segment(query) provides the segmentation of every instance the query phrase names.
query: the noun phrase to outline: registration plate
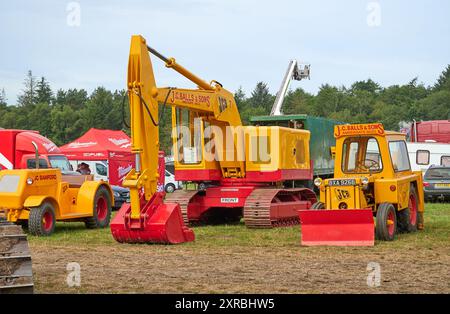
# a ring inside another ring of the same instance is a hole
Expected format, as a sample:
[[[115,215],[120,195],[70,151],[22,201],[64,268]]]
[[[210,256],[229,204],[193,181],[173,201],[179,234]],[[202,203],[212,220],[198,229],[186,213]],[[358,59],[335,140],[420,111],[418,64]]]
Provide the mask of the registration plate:
[[[328,183],[329,186],[352,186],[356,185],[356,180],[354,179],[336,179],[332,180],[329,180]]]
[[[439,183],[435,184],[435,187],[438,188],[450,188],[450,183]]]
[[[239,201],[239,199],[237,198],[221,198],[221,203],[238,203]]]

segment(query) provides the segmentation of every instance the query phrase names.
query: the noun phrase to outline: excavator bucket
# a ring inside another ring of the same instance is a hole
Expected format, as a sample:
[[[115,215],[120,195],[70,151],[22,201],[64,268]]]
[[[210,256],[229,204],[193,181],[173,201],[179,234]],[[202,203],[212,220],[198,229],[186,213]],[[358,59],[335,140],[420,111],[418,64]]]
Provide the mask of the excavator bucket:
[[[139,219],[131,219],[131,204],[124,204],[112,221],[110,225],[112,234],[115,240],[122,243],[147,243],[178,244],[195,240],[194,232],[186,226],[183,221],[180,206],[175,203],[164,204],[161,197],[157,193],[153,197],[143,208]]]
[[[344,210],[299,210],[299,215],[301,227],[301,245],[310,246],[374,246],[374,224],[373,215],[371,210],[349,209]]]

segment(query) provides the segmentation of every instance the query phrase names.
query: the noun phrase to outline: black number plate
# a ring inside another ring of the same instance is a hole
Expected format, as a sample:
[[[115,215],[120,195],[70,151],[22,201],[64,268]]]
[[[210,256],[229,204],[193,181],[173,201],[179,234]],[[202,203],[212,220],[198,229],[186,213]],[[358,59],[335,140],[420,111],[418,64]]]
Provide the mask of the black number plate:
[[[334,180],[329,180],[328,183],[329,186],[352,186],[356,185],[356,180],[354,179],[338,179]]]

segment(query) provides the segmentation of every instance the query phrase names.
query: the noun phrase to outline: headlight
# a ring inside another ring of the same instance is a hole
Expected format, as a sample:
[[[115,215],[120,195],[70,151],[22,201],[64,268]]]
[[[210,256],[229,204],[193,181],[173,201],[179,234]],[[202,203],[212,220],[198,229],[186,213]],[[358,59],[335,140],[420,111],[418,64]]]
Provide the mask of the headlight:
[[[34,181],[33,180],[32,178],[27,178],[26,182],[28,185],[32,185]]]
[[[369,178],[367,177],[362,177],[361,179],[361,183],[364,185],[368,185],[369,183]]]
[[[314,186],[315,184],[318,188],[322,183],[322,179],[321,178],[318,178],[314,179]]]

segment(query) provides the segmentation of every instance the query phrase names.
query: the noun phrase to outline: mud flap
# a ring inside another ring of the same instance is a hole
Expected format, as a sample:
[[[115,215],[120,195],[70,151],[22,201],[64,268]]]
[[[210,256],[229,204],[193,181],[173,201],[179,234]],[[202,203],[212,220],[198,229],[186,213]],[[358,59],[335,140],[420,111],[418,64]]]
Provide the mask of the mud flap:
[[[301,245],[308,246],[374,246],[374,223],[373,214],[370,209],[347,209],[345,210],[299,210],[299,214],[301,229]]]
[[[183,221],[180,206],[177,204],[165,204],[161,202],[154,203],[156,199],[152,199],[143,209],[139,219],[131,219],[131,204],[124,204],[112,221],[110,225],[112,234],[115,240],[122,243],[148,243],[177,244],[195,240],[194,232],[186,226]]]

